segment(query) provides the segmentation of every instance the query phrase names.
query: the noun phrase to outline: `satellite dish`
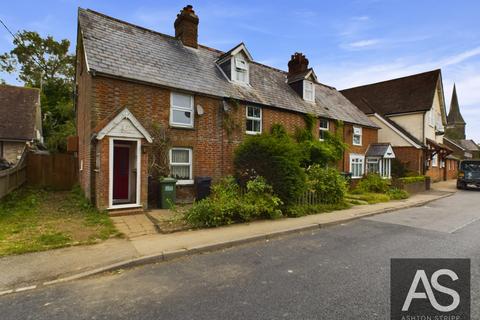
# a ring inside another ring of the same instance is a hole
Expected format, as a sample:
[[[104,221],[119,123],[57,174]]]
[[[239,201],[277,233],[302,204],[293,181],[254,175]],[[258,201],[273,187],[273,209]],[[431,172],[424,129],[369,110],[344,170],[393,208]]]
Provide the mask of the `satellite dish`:
[[[201,116],[202,115],[204,114],[204,110],[202,106],[201,105],[197,105],[196,110],[197,108],[197,114]]]

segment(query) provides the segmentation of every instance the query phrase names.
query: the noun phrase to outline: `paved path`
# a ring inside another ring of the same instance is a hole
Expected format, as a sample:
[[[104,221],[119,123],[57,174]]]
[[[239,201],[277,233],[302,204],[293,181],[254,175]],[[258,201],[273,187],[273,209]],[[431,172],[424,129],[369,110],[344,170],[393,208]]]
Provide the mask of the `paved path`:
[[[479,291],[480,287],[480,221],[469,218],[480,215],[478,208],[480,192],[462,191],[453,196],[437,201],[421,208],[412,208],[354,221],[341,225],[254,243],[225,250],[182,258],[163,263],[148,265],[129,270],[0,297],[0,308],[3,319],[189,319],[387,319],[389,310],[389,269],[390,257],[466,257],[472,259],[472,319],[480,319]],[[407,224],[399,217],[404,215],[411,217]],[[443,228],[450,223],[456,230]],[[426,227],[429,223],[437,227]]]

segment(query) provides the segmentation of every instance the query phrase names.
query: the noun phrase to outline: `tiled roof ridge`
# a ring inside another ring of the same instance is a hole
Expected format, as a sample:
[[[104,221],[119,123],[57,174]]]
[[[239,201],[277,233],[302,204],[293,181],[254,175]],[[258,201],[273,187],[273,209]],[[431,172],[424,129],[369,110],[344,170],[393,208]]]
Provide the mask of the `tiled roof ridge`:
[[[407,78],[410,78],[431,73],[436,73],[440,74],[441,70],[440,68],[432,70],[418,73],[401,77],[395,78],[390,79],[376,82],[347,88],[340,90],[343,91],[354,90],[354,89],[366,87],[379,84],[383,84],[388,82],[392,82],[400,80],[403,80]]]

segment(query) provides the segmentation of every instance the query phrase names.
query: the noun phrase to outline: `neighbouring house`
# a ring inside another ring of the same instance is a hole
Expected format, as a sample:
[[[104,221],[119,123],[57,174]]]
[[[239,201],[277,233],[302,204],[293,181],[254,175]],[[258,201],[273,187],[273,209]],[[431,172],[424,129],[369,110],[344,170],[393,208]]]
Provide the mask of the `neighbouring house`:
[[[460,159],[465,159],[480,158],[480,148],[472,139],[466,139],[466,135],[465,131],[466,127],[466,123],[461,114],[455,84],[454,86],[450,106],[450,110],[447,119],[446,133],[444,139],[445,144],[452,149],[455,156]]]
[[[13,164],[17,163],[20,159],[26,148],[32,146],[35,141],[43,142],[40,102],[40,90],[33,88],[27,88],[1,84],[0,90],[0,159],[4,159]]]
[[[432,71],[343,90],[340,92],[364,112],[374,122],[381,128],[378,133],[378,143],[391,143],[397,159],[411,171],[431,177],[433,181],[438,181],[448,179],[447,168],[457,168],[456,160],[446,157],[453,152],[449,147],[444,144],[444,130],[447,120],[441,73],[440,69]]]
[[[174,25],[175,37],[140,27],[90,10],[79,9],[76,78],[76,112],[80,184],[86,195],[97,207],[112,210],[136,210],[147,207],[149,188],[148,178],[155,175],[153,168],[168,168],[167,173],[177,179],[177,202],[192,201],[195,197],[195,177],[209,176],[215,181],[234,172],[233,163],[234,150],[247,136],[268,132],[274,123],[283,124],[288,132],[293,134],[296,128],[305,127],[306,114],[316,116],[315,136],[322,140],[326,131],[339,132],[350,147],[338,167],[360,178],[365,172],[365,156],[369,145],[376,143],[378,126],[334,88],[320,83],[305,56],[296,52],[288,63],[288,72],[273,68],[255,61],[243,42],[226,52],[204,46],[198,43],[198,17],[191,6],[187,6],[177,15]],[[375,159],[384,156],[376,154]]]

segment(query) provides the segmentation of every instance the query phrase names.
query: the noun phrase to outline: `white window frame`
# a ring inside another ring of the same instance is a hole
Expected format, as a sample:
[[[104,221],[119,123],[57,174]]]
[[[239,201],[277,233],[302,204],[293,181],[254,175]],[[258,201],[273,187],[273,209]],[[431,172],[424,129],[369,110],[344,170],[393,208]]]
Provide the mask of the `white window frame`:
[[[326,139],[322,139],[321,136],[322,132],[329,132],[329,120],[324,118],[320,118],[319,121],[319,139],[320,141],[324,141]],[[322,127],[322,120],[326,121],[326,127]]]
[[[378,173],[380,176],[382,171],[381,164],[381,159],[377,157],[367,157],[366,160],[365,169],[366,167],[367,174],[372,173],[369,169],[369,164],[372,163],[376,164],[378,167],[378,171],[373,173]]]
[[[364,155],[354,154],[350,154],[350,173],[352,174],[352,178],[355,179],[362,178],[365,172],[365,157]],[[355,161],[356,164],[360,163],[361,165],[361,171],[360,175],[354,175],[353,168],[354,159],[355,160],[361,160],[359,161]]]
[[[246,111],[246,119],[245,124],[248,120],[259,121],[260,123],[260,130],[259,132],[255,131],[250,131],[246,130],[246,133],[252,135],[257,135],[262,133],[263,127],[262,123],[263,115],[262,108],[258,106],[252,105],[247,105],[245,109]],[[248,109],[251,108],[258,108],[260,111],[260,117],[253,117],[248,115]]]
[[[170,168],[175,165],[179,165],[184,166],[188,165],[189,167],[189,178],[191,179],[181,180],[177,180],[176,184],[179,185],[187,185],[194,184],[193,175],[193,153],[191,148],[173,147],[172,147],[169,152],[169,162]],[[173,163],[172,160],[173,159],[172,155],[173,151],[177,151],[175,150],[182,151],[188,151],[189,153],[189,162],[185,163],[178,163],[180,162]]]
[[[194,96],[189,94],[177,92],[171,92],[170,97],[170,120],[169,122],[172,127],[193,128],[194,128]],[[191,123],[189,124],[181,123],[177,123],[173,121],[173,110],[177,111],[190,112],[191,114]],[[173,97],[174,95],[178,95],[189,96],[190,98],[190,107],[188,108],[173,105]]]
[[[315,86],[313,82],[309,80],[303,80],[303,97],[305,101],[314,102],[315,100]],[[311,97],[307,97],[307,84],[310,85],[311,85]]]
[[[433,109],[429,111],[428,110],[427,118],[427,122],[430,127],[435,127],[435,113]]]
[[[438,167],[438,154],[436,153],[432,156],[431,163],[431,167]]]
[[[243,57],[237,54],[232,59],[231,67],[232,81],[237,83],[244,84],[249,84],[249,65],[247,60]],[[245,73],[245,81],[242,81],[237,79],[237,75],[240,71]]]
[[[352,145],[357,146],[362,146],[363,138],[363,131],[362,127],[353,126],[352,141]],[[358,143],[355,142],[355,136],[359,136],[360,140],[360,142]]]

